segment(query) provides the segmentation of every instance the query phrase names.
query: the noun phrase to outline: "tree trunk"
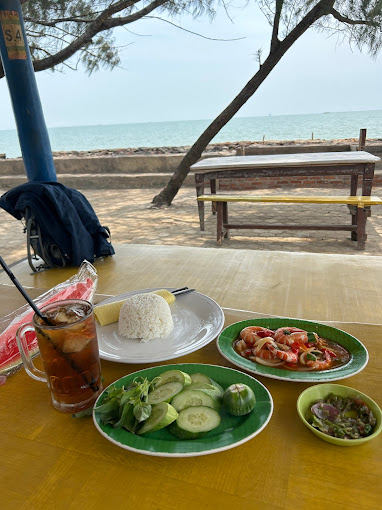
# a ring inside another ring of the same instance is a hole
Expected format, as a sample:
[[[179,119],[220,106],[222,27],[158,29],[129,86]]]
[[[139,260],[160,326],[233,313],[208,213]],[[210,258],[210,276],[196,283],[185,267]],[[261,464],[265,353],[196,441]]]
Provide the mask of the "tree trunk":
[[[241,107],[253,94],[258,88],[278,62],[279,58],[271,58],[271,54],[256,74],[246,85],[229,105],[225,109],[206,129],[189,150],[180,163],[164,189],[152,199],[152,204],[158,207],[166,205],[170,205],[182,185],[190,170],[190,166],[197,162],[200,158],[203,152],[209,143],[238,111]]]
[[[329,13],[327,12],[333,4],[333,0],[323,0],[312,9],[290,33],[279,44],[275,44],[273,39],[270,53],[258,71],[219,116],[215,118],[189,150],[182,160],[166,186],[160,193],[153,198],[152,204],[157,207],[171,205],[172,201],[178,192],[190,170],[190,166],[198,161],[206,147],[217,134],[239,110],[256,91],[280,60],[287,51],[294,43],[311,25],[321,17]]]

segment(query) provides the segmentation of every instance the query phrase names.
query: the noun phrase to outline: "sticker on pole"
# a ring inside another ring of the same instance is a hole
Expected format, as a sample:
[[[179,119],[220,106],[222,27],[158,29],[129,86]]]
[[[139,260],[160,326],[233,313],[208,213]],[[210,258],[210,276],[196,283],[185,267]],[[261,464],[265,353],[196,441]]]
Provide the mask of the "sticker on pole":
[[[18,11],[4,11],[0,11],[0,21],[9,60],[27,60],[27,55],[19,15]]]

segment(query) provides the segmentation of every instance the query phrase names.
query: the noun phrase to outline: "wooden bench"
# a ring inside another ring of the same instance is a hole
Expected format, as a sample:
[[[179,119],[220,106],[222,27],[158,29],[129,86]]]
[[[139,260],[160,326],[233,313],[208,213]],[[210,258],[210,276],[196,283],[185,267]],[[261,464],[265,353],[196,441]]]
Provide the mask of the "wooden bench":
[[[282,230],[286,229],[301,230],[339,230],[350,231],[352,240],[357,240],[357,249],[365,249],[365,243],[367,238],[366,231],[366,221],[371,212],[370,206],[375,205],[382,205],[382,199],[375,196],[262,196],[238,195],[221,195],[211,194],[198,196],[198,201],[205,202],[211,202],[216,204],[217,234],[217,244],[221,244],[223,237],[228,238],[228,233],[230,229],[273,229]],[[352,223],[349,225],[308,225],[304,224],[297,225],[231,224],[228,220],[228,202],[271,203],[289,203],[320,204],[347,204],[352,215]]]

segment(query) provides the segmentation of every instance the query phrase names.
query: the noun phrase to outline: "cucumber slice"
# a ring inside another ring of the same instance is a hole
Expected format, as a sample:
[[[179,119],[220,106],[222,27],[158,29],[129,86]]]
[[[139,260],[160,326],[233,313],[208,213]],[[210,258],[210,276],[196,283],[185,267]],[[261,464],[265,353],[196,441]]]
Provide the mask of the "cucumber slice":
[[[196,384],[192,384],[183,389],[186,391],[189,390],[201,390],[206,392],[213,396],[220,398],[224,397],[223,396],[224,392],[221,387],[219,388],[211,384],[203,383],[194,383]]]
[[[181,411],[178,416],[177,420],[171,423],[168,428],[169,432],[176,437],[180,439],[196,439],[204,436],[206,433],[215,428],[220,424],[221,418],[218,412],[211,408],[203,406],[198,406],[196,407],[190,407]]]
[[[177,394],[172,400],[171,404],[178,412],[189,407],[204,406],[219,410],[221,405],[219,399],[215,396],[213,396],[201,390],[188,390],[186,389]]]
[[[137,432],[138,435],[159,430],[167,426],[177,419],[178,413],[173,406],[165,402],[162,402],[157,404],[152,407],[152,411],[150,417],[146,419],[143,423],[141,427]]]
[[[169,382],[166,384],[164,384],[157,388],[156,388],[148,394],[147,402],[152,405],[157,404],[161,402],[168,402],[183,389],[183,384],[179,382]]]
[[[224,393],[224,389],[221,386],[208,376],[204,374],[200,373],[194,373],[196,374],[191,374],[192,385],[202,383],[208,384],[214,386],[220,391],[221,395],[225,394]]]
[[[191,374],[191,384],[204,383],[208,384],[212,384],[212,381],[210,377],[204,374],[200,373],[193,373],[195,374]]]
[[[183,386],[187,386],[191,384],[191,379],[190,375],[186,373],[179,370],[169,370],[161,374],[154,380],[155,388],[161,386],[170,382],[180,382]]]
[[[222,397],[224,395],[224,391],[223,387],[216,382],[212,380],[211,380],[212,381],[211,383],[214,387],[218,389]]]

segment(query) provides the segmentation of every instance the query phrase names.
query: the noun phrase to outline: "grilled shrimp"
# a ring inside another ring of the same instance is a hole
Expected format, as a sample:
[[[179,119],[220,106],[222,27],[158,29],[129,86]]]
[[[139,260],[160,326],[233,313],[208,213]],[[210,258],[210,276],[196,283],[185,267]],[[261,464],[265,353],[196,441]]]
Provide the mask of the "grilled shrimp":
[[[273,337],[274,333],[272,330],[263,327],[255,326],[250,326],[243,329],[240,333],[240,338],[244,340],[247,345],[252,345],[258,340],[265,337]]]
[[[256,341],[253,347],[252,351],[254,355],[260,358],[265,359],[275,359],[276,357],[270,349],[270,345],[271,346],[275,343],[272,337],[265,337]]]
[[[287,350],[281,349],[275,344],[269,346],[269,350],[278,358],[286,362],[291,363],[297,363],[298,361],[298,350],[296,349],[291,349]]]
[[[283,327],[277,329],[274,335],[275,341],[279,343],[287,345],[291,345],[295,343],[301,343],[303,344],[308,343],[308,335],[307,331],[294,327]],[[317,342],[319,337],[316,333],[313,334]]]
[[[315,370],[326,370],[331,364],[331,357],[328,351],[325,351],[323,360],[307,360],[305,364]]]

